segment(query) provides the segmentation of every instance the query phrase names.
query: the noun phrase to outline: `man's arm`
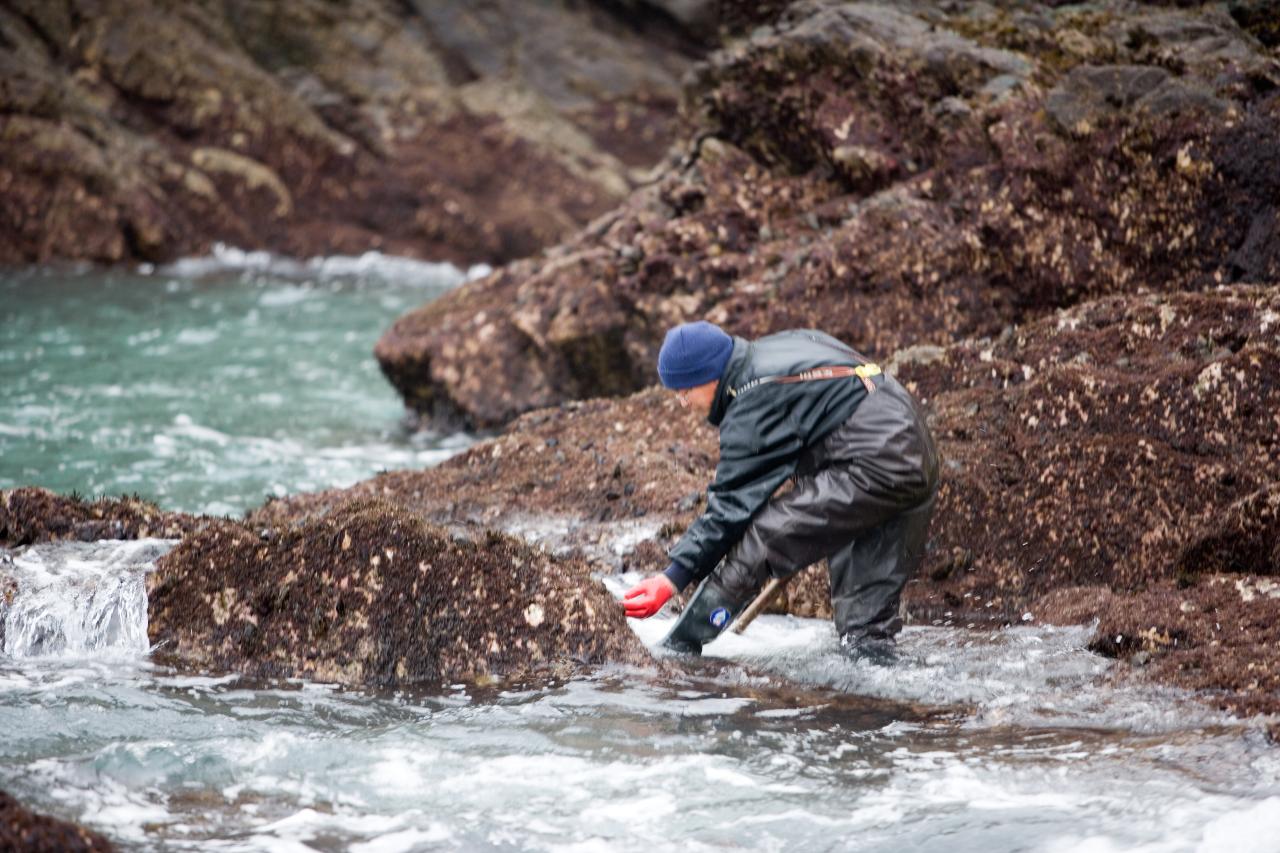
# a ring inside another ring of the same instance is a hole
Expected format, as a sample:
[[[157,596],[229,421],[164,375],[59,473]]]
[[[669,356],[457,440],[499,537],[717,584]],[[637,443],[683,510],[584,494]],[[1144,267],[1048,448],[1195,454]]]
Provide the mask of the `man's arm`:
[[[690,527],[669,554],[673,563],[666,573],[677,589],[706,576],[742,535],[751,519],[783,482],[794,473],[803,445],[788,411],[771,393],[762,390],[747,393],[733,403],[721,427],[720,456],[715,478],[708,490],[707,508]]]

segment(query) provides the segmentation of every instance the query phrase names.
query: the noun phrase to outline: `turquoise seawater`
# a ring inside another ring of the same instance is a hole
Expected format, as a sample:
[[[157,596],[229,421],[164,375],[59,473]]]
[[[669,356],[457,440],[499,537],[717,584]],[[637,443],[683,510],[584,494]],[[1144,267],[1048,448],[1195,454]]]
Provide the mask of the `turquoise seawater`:
[[[351,484],[380,470],[429,466],[467,445],[467,436],[412,431],[397,395],[383,378],[370,351],[379,335],[399,314],[460,284],[468,274],[454,267],[377,255],[297,261],[221,248],[212,256],[154,269],[40,268],[0,270],[0,488],[30,484],[85,495],[136,493],[169,509],[235,515],[271,496]]]

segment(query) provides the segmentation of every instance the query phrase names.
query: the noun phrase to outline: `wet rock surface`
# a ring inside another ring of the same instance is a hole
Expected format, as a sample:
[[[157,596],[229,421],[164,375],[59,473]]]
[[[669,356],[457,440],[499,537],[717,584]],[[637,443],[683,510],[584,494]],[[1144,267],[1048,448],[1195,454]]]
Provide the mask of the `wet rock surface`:
[[[398,320],[375,351],[387,376],[416,410],[487,427],[527,411],[578,397],[625,394],[649,384],[663,332],[673,323],[704,316],[748,337],[796,326],[819,326],[881,357],[911,344],[950,344],[1110,293],[1193,290],[1231,281],[1268,281],[1280,273],[1274,199],[1280,158],[1280,71],[1274,56],[1221,9],[1157,9],[1111,4],[1059,8],[957,3],[893,7],[871,3],[805,2],[712,55],[689,78],[682,109],[694,141],[670,158],[657,181],[543,256],[510,265]]]
[[[1024,611],[1037,620],[1075,622],[1102,617],[1095,649],[1120,655],[1137,636],[1172,637],[1145,650],[1159,659],[1152,675],[1183,686],[1224,691],[1223,707],[1254,710],[1279,707],[1275,690],[1265,687],[1275,670],[1265,596],[1236,595],[1235,582],[1264,586],[1277,571],[1275,489],[1280,479],[1277,408],[1280,403],[1280,292],[1275,285],[1162,296],[1113,297],[1079,306],[991,340],[956,344],[931,364],[900,364],[898,373],[929,400],[946,465],[927,574],[910,592],[917,618],[965,620],[983,612],[1016,622]],[[1162,621],[1176,601],[1179,624]],[[1235,625],[1230,643],[1215,625]],[[1212,669],[1197,662],[1214,658]]]
[[[577,401],[524,415],[499,436],[477,445],[430,470],[386,472],[352,487],[275,499],[249,514],[248,523],[283,525],[320,517],[351,497],[384,499],[427,520],[468,531],[500,528],[541,544],[553,552],[577,551],[605,571],[636,564],[628,549],[636,543],[650,558],[645,567],[665,568],[662,549],[648,540],[684,527],[702,509],[702,492],[715,467],[717,448],[714,430],[657,388],[624,398]]]
[[[0,5],[0,189],[0,262],[162,260],[203,251],[216,241],[304,256],[380,250],[436,260],[504,262],[554,242],[615,205],[673,139],[677,81],[702,43],[670,17],[650,23],[611,4],[488,2],[300,2],[284,4],[243,0],[177,6],[141,0],[8,0]]]
[[[480,683],[571,673],[578,668],[608,663],[643,664],[650,659],[611,596],[579,560],[559,559],[492,530],[471,539],[449,533],[386,501],[356,500],[337,505],[325,515],[283,528],[221,521],[188,538],[158,562],[157,571],[148,576],[150,635],[161,656],[201,670],[227,670],[264,678],[300,677],[352,686],[439,689],[455,682]]]
[[[0,849],[21,853],[106,853],[116,849],[106,838],[95,832],[65,821],[32,812],[6,793],[0,790]]]
[[[178,538],[202,525],[206,520],[186,514],[162,510],[154,504],[135,497],[84,499],[79,497],[59,495],[41,488],[0,489],[0,547],[11,548],[41,542],[61,540],[95,541],[101,539]]]

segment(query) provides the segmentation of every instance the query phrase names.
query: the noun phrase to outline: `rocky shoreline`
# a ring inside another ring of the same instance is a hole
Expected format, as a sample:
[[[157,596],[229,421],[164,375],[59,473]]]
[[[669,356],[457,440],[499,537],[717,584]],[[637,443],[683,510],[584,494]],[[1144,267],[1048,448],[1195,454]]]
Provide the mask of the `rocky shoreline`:
[[[651,385],[657,345],[669,324],[704,315],[747,337],[793,326],[818,326],[877,356],[925,402],[945,460],[943,488],[924,570],[907,590],[908,616],[918,624],[1099,623],[1091,648],[1125,662],[1116,675],[1182,686],[1234,714],[1280,713],[1280,677],[1272,654],[1280,635],[1280,498],[1280,239],[1275,202],[1280,186],[1280,72],[1273,31],[1241,5],[1149,8],[1116,2],[1062,8],[1019,4],[797,2],[755,21],[688,74],[679,118],[681,142],[644,184],[630,173],[576,208],[534,180],[554,157],[504,177],[540,204],[500,197],[516,222],[555,226],[485,244],[497,260],[525,256],[401,319],[378,343],[377,358],[408,404],[426,416],[504,430],[433,470],[388,472],[350,488],[274,500],[237,521],[170,514],[135,500],[87,502],[26,488],[2,493],[0,543],[160,535],[183,539],[151,578],[152,638],[184,666],[384,687],[515,678],[604,662],[643,663],[648,657],[591,571],[660,570],[666,548],[697,514],[716,459],[715,434]],[[270,178],[234,158],[283,157],[322,157],[269,135],[231,156],[198,132],[179,147],[191,168],[238,174],[224,189],[258,217],[195,237],[148,231],[146,205],[127,216],[85,202],[67,228],[117,241],[75,249],[82,258],[147,258],[150,243],[187,248],[239,228],[281,250],[311,253],[304,233],[353,234],[322,217],[294,227]],[[339,252],[386,231],[388,251],[474,253],[477,214],[458,229],[401,230],[374,216]],[[825,572],[813,569],[789,587],[782,610],[826,617]],[[89,27],[76,42],[90,84],[109,71],[119,38]],[[412,143],[457,155],[479,132],[466,126]],[[673,78],[689,52],[666,46],[658,65],[674,117]],[[165,128],[190,108],[198,86],[159,99]],[[45,184],[0,158],[5,184],[46,194]],[[361,99],[349,133],[388,104]],[[478,98],[483,78],[434,90]],[[6,115],[0,138],[31,142],[19,122]],[[360,202],[412,221],[374,191]],[[252,102],[216,128],[232,139]],[[426,601],[448,624],[418,629]],[[590,224],[535,257],[529,254],[594,215]],[[47,259],[17,240],[6,258]],[[367,5],[373,31],[385,33],[384,8]],[[26,30],[60,24],[22,13]],[[388,157],[380,167],[400,175],[409,161]],[[158,211],[166,230],[188,215]]]
[[[1113,2],[1063,7],[1018,4],[802,2],[697,64],[686,85],[682,113],[695,138],[656,181],[570,239],[404,316],[382,337],[375,354],[409,405],[430,417],[489,427],[517,419],[504,436],[427,475],[388,474],[356,488],[405,503],[438,520],[484,523],[535,507],[555,515],[567,541],[588,549],[623,517],[643,517],[666,543],[694,516],[716,452],[711,436],[648,392],[607,402],[578,399],[631,393],[650,384],[662,332],[676,322],[705,316],[746,337],[795,326],[823,328],[880,358],[927,402],[947,464],[929,558],[906,598],[914,619],[939,624],[1100,621],[1092,648],[1132,663],[1138,675],[1199,690],[1216,706],[1242,713],[1280,710],[1273,646],[1276,509],[1277,282],[1280,278],[1280,233],[1275,216],[1280,132],[1276,39],[1253,4],[1170,8]],[[813,571],[788,591],[790,613],[825,615],[825,575]],[[313,512],[337,495],[287,500],[269,513]],[[663,549],[650,543],[628,561],[633,568],[660,569]]]
[[[1125,664],[1116,677],[1149,679],[1195,690],[1211,705],[1237,714],[1280,713],[1280,681],[1271,652],[1280,637],[1280,584],[1276,584],[1280,466],[1280,286],[1238,285],[1202,293],[1109,297],[1068,309],[995,338],[903,350],[886,365],[924,401],[944,459],[943,487],[924,566],[905,594],[909,623],[934,625],[1075,624],[1099,621],[1090,647]],[[524,674],[504,656],[521,643],[537,646],[549,672],[575,661],[636,663],[644,659],[613,601],[589,572],[656,571],[665,566],[665,550],[697,514],[716,459],[715,433],[657,388],[626,397],[572,402],[524,415],[504,431],[431,470],[387,472],[353,487],[272,500],[237,522],[167,514],[135,501],[80,503],[39,490],[8,491],[0,505],[0,538],[8,545],[54,538],[155,535],[183,536],[152,578],[152,636],[186,664],[272,676],[301,675],[353,684],[410,684]],[[508,587],[529,582],[550,596],[591,602],[572,630],[548,639],[507,602],[529,596]],[[776,611],[828,618],[826,572],[818,565],[791,584]],[[431,609],[455,615],[448,649],[415,629],[423,602],[433,594]],[[432,594],[418,588],[419,551],[431,553]],[[417,669],[396,666],[412,646]],[[525,565],[518,578],[494,568]]]

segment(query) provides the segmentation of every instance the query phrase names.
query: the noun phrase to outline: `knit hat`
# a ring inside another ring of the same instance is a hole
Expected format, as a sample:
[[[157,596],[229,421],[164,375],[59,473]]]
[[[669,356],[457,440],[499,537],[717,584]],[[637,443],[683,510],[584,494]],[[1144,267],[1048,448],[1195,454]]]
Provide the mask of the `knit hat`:
[[[658,372],[663,385],[671,389],[682,389],[694,387],[720,378],[733,351],[733,339],[719,327],[706,321],[698,321],[677,326],[668,331],[659,354]]]

